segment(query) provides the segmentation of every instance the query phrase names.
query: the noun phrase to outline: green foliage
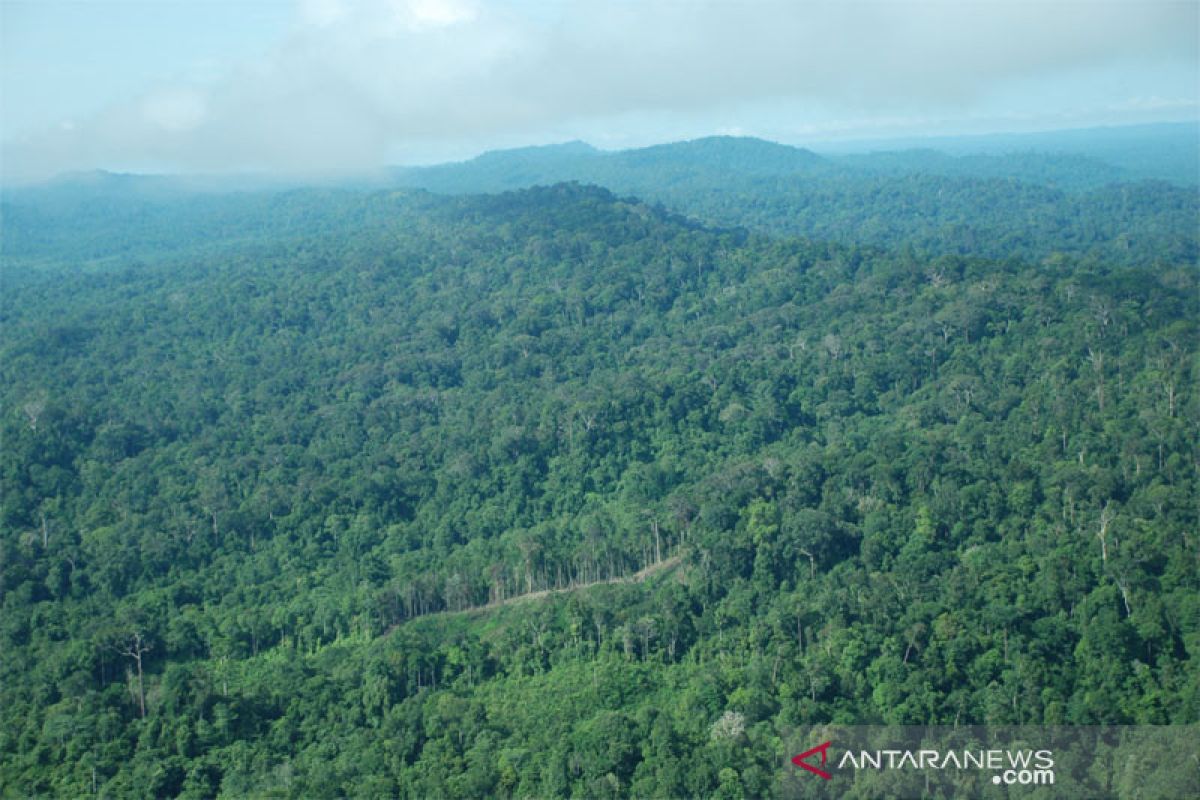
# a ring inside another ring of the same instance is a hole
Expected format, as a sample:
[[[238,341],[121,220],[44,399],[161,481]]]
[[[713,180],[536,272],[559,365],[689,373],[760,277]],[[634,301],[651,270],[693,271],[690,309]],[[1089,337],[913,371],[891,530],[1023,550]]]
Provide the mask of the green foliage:
[[[709,229],[598,189],[559,186],[493,197],[328,193],[303,226],[288,220],[312,198],[273,199],[277,234],[78,270],[70,263],[6,262],[0,361],[0,649],[0,784],[19,795],[258,796],[763,796],[773,793],[783,731],[804,723],[1181,723],[1200,716],[1194,462],[1196,265],[1172,252],[1141,250],[1129,263],[1163,262],[1153,271],[1065,255],[1036,262],[899,253]]]
[[[1065,145],[1048,143],[1045,152],[955,156],[919,150],[826,158],[805,150],[750,138],[721,137],[608,153],[571,145],[490,153],[470,162],[396,171],[395,180],[402,185],[449,193],[495,192],[569,180],[591,183],[659,203],[712,224],[742,226],[769,234],[911,250],[914,257],[930,258],[945,254],[1035,260],[1070,255],[1121,264],[1195,263],[1198,257],[1197,216],[1195,131],[1187,125],[1176,131],[1130,129],[1127,140],[1098,148],[1091,157],[1063,153]],[[1087,142],[1075,141],[1068,148],[1091,151]]]

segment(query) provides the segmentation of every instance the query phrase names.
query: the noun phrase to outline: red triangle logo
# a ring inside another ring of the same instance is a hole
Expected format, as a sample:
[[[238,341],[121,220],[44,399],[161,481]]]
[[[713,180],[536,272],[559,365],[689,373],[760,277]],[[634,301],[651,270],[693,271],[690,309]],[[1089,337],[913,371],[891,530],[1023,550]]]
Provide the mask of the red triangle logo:
[[[827,762],[827,751],[831,744],[831,740],[826,742],[810,749],[798,755],[794,756],[791,760],[793,764],[817,775],[826,780],[831,779],[831,774],[822,769],[807,762],[806,759],[820,753],[820,766],[824,767]]]

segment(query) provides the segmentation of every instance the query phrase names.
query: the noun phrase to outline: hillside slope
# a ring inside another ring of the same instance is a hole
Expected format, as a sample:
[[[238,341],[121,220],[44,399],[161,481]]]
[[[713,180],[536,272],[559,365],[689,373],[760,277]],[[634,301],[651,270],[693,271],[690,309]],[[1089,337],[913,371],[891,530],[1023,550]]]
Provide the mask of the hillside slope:
[[[746,137],[712,137],[631,150],[603,153],[581,142],[487,153],[468,162],[399,170],[321,189],[298,188],[288,191],[248,177],[211,178],[85,174],[0,195],[0,219],[4,219],[3,257],[17,260],[106,259],[135,253],[160,255],[195,248],[197,241],[273,242],[349,225],[379,226],[378,204],[365,198],[382,188],[398,188],[410,204],[432,203],[420,191],[459,195],[502,192],[569,181],[590,184],[656,204],[709,225],[746,228],[760,233],[910,251],[918,258],[958,255],[1036,261],[1068,256],[1112,264],[1154,267],[1200,262],[1200,198],[1194,185],[1130,179],[1138,173],[1080,155],[1038,152],[952,156],[928,150],[824,158],[806,150]]]
[[[1197,262],[1198,254],[1196,227],[1200,206],[1195,186],[1132,179],[1131,173],[1101,161],[1077,155],[1036,152],[954,157],[925,150],[824,158],[806,150],[750,138],[714,137],[694,141],[607,153],[571,146],[536,148],[486,154],[469,162],[396,171],[396,183],[443,193],[497,192],[565,181],[591,183],[657,203],[712,224],[746,227],[773,235],[912,249],[926,257],[948,254],[1036,260],[1061,253],[1150,267],[1156,260]]]
[[[903,254],[710,229],[597,188],[558,186],[486,197],[438,198],[418,193],[330,194],[319,204],[283,197],[256,217],[262,236],[181,246],[172,256],[133,256],[87,272],[64,260],[21,272],[10,262],[0,325],[0,650],[0,784],[25,794],[290,795],[531,796],[772,794],[787,730],[804,722],[1169,723],[1200,718],[1195,465],[1195,268],[1159,253],[1155,271],[1055,257],[1041,263]],[[505,605],[486,615],[434,615],[529,593],[618,578],[682,553],[685,564],[668,574]]]

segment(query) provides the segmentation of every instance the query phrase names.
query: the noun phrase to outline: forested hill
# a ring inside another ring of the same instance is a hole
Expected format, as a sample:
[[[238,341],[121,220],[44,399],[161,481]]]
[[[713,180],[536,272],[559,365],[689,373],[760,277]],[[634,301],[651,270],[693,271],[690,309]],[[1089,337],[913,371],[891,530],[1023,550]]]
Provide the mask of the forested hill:
[[[19,278],[28,267],[70,264],[74,269],[153,260],[181,252],[197,254],[200,249],[262,245],[276,248],[284,242],[333,236],[342,242],[347,235],[373,238],[382,227],[397,226],[410,210],[436,205],[435,199],[413,190],[373,195],[352,189],[308,188],[276,191],[259,187],[245,191],[197,191],[185,180],[146,176],[103,175],[69,179],[60,183],[9,193],[0,208],[3,238],[1,253],[6,263],[23,267],[8,273]]]
[[[800,723],[1184,723],[1200,719],[1200,579],[1197,574],[1195,265],[1168,252],[1143,251],[1135,268],[1066,254],[1038,260],[936,257],[711,229],[597,188],[564,185],[480,198],[398,193],[281,196],[242,235],[191,242],[177,229],[168,256],[131,252],[88,271],[74,258],[7,259],[0,322],[0,787],[22,795],[287,796],[768,796],[778,791],[788,731]],[[645,580],[604,583],[658,565]],[[240,197],[221,214],[241,226]]]
[[[193,248],[198,241],[273,239],[354,224],[375,225],[375,200],[363,204],[372,187],[455,194],[494,193],[567,181],[597,185],[662,206],[707,224],[744,228],[771,235],[911,250],[917,258],[959,255],[1039,260],[1067,255],[1092,261],[1149,267],[1200,260],[1200,199],[1194,186],[1130,179],[1131,172],[1084,156],[1047,153],[951,156],[926,150],[824,158],[805,150],[749,138],[714,137],[634,150],[602,153],[581,142],[490,153],[465,163],[402,170],[328,188],[285,191],[262,180],[86,174],[3,194],[4,250],[10,257],[96,259],[131,253],[164,253]]]
[[[1138,172],[1085,156],[1051,152],[949,155],[925,150],[832,157],[752,138],[715,137],[617,152],[598,152],[578,143],[493,153],[463,163],[396,171],[396,183],[449,193],[494,192],[568,180],[592,183],[651,201],[712,224],[747,227],[770,234],[913,250],[924,257],[949,254],[1037,260],[1062,252],[1110,262],[1152,265],[1156,259],[1194,262],[1198,259],[1197,228],[1200,206],[1194,179],[1180,174],[1181,185],[1137,179]],[[1174,140],[1167,150],[1181,161],[1195,161],[1195,147]]]

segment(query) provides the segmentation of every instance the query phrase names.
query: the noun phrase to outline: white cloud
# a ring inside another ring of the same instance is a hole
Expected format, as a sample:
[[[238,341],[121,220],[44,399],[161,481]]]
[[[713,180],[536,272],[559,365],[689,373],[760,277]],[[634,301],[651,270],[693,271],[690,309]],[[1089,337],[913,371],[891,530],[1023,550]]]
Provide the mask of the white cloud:
[[[477,17],[477,10],[467,4],[450,0],[412,0],[406,3],[399,3],[398,16],[406,20],[411,27],[418,29],[432,27],[441,27],[471,21]]]
[[[165,90],[148,95],[142,102],[143,115],[148,122],[168,132],[181,132],[191,130],[201,124],[205,117],[207,104],[204,96],[198,91],[186,88]]]
[[[648,114],[689,117],[720,109],[720,127],[737,128],[739,104],[773,103],[792,109],[801,127],[805,108],[823,108],[843,115],[884,117],[963,114],[1007,85],[1038,78],[1053,88],[1056,77],[1119,64],[1165,63],[1195,74],[1199,6],[1192,2],[767,2],[632,0],[490,5],[459,0],[302,0],[292,33],[262,60],[230,70],[227,78],[207,88],[164,86],[66,129],[9,145],[4,159],[31,173],[118,163],[154,163],[170,169],[215,170],[258,168],[289,170],[359,169],[380,164],[389,155],[429,142],[495,142],[549,130],[614,130],[613,120]],[[1163,92],[1147,85],[1146,97]]]
[[[340,0],[301,0],[298,9],[300,21],[304,24],[319,27],[325,27],[335,24],[346,17],[347,11],[346,5]]]

